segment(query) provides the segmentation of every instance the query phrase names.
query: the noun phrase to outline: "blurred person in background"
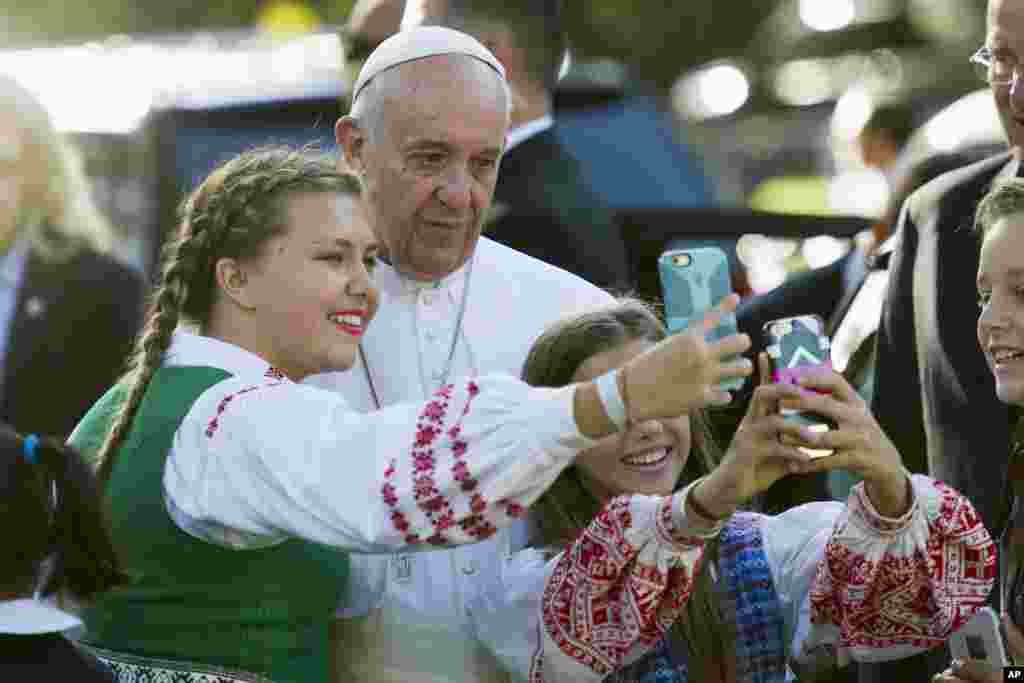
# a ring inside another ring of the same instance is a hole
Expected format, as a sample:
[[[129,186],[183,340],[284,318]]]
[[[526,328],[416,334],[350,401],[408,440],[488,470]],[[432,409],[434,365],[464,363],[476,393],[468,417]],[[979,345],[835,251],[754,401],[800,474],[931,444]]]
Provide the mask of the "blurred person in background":
[[[344,110],[351,106],[351,91],[364,61],[382,41],[399,30],[405,5],[405,0],[357,0],[351,11],[341,34],[345,58],[345,91],[342,95],[344,102]]]
[[[116,235],[94,204],[77,154],[55,129],[49,115],[37,99],[13,79],[0,74],[0,419],[21,431],[67,436],[89,407],[119,375],[142,320],[144,283],[140,274],[109,256]]]
[[[877,351],[872,408],[913,472],[927,473],[961,490],[974,504],[988,529],[998,536],[1007,527],[1010,513],[1006,500],[995,493],[1005,490],[1011,410],[997,398],[994,379],[973,332],[979,313],[973,293],[979,261],[979,244],[970,229],[976,205],[995,180],[1019,174],[1024,143],[1024,84],[1020,79],[1024,50],[1024,3],[1019,0],[988,0],[986,41],[971,59],[990,86],[1010,151],[940,176],[911,195],[902,209],[896,235],[897,243],[889,264],[889,282],[877,338]],[[887,665],[861,666],[861,681],[925,680],[948,664],[948,653],[939,652],[931,657]]]
[[[861,160],[868,167],[876,170],[884,175],[889,189],[889,200],[883,216],[873,224],[870,238],[859,244],[870,257],[884,243],[896,225],[903,202],[910,193],[938,174],[920,165],[912,167],[912,161],[905,153],[907,144],[915,129],[915,117],[912,104],[900,101],[885,102],[874,108],[857,137],[857,145]]]
[[[336,124],[336,138],[346,166],[361,179],[370,221],[384,248],[375,276],[383,301],[375,323],[366,331],[353,372],[323,375],[309,381],[339,392],[353,409],[367,412],[432,395],[438,387],[455,378],[497,372],[517,375],[531,343],[553,320],[610,302],[611,296],[580,278],[480,235],[492,199],[508,130],[511,104],[501,62],[477,40],[461,32],[437,26],[407,28],[383,42],[363,67],[351,113]],[[504,531],[480,544],[428,553],[351,557],[350,589],[334,631],[338,681],[444,682],[505,680],[490,654],[468,637],[465,603],[473,596],[480,576],[498,571],[513,543],[512,532]]]
[[[6,426],[0,426],[0,525],[5,531],[4,559],[0,566],[0,679],[7,681],[74,681],[84,683],[113,683],[115,677],[105,666],[74,646],[62,633],[79,627],[81,620],[53,605],[47,598],[55,596],[84,601],[122,582],[120,567],[107,527],[94,472],[72,448],[62,445],[62,439],[21,436]]]
[[[494,195],[495,213],[485,232],[489,238],[575,274],[603,288],[628,289],[632,283],[625,242],[612,211],[585,178],[581,164],[559,137],[557,117],[553,114],[554,91],[569,47],[562,19],[561,0],[408,0],[403,25],[445,25],[472,35],[492,51],[505,68],[512,97],[511,121]]]

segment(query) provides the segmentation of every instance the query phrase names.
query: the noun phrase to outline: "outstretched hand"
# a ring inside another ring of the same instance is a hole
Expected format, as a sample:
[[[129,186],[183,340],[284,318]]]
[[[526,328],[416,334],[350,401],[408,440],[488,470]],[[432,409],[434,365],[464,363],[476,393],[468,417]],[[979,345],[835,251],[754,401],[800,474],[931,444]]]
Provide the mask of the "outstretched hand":
[[[739,298],[733,293],[724,299],[699,322],[690,325],[686,330],[663,341],[625,366],[620,378],[620,386],[624,397],[628,397],[627,407],[630,419],[639,420],[676,417],[711,405],[725,405],[731,401],[730,393],[719,386],[719,382],[729,379],[747,377],[753,370],[749,360],[738,356],[750,347],[750,338],[744,334],[735,334],[710,342],[707,337],[725,314],[735,310]]]

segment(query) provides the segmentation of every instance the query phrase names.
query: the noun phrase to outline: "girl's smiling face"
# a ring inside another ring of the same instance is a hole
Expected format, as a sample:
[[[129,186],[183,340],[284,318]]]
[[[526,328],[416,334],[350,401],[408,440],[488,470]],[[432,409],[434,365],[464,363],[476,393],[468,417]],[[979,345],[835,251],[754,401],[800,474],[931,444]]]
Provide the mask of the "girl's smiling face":
[[[689,415],[667,420],[651,420],[631,425],[627,431],[606,437],[576,458],[575,465],[582,481],[592,494],[603,500],[622,494],[669,495],[675,488],[690,452],[691,434]],[[640,339],[590,357],[582,364],[572,378],[574,382],[588,381],[623,365],[653,346],[653,342]]]

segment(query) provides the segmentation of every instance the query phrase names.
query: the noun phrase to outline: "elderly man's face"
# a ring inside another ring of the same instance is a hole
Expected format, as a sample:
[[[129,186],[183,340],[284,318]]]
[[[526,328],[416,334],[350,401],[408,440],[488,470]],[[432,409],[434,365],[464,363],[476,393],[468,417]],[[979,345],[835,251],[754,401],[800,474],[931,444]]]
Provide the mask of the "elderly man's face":
[[[1024,62],[1024,0],[990,0],[988,15],[988,33],[985,45],[996,54],[1011,57],[1019,63]],[[1024,145],[1024,82],[1017,80],[1011,85],[993,85],[992,90],[1009,145],[1019,156]]]
[[[507,95],[498,75],[486,65],[472,58],[441,56],[410,62],[382,75],[398,81],[376,108],[378,120],[369,124],[375,132],[367,137],[359,154],[362,178],[374,226],[394,266],[408,276],[423,280],[439,279],[459,269],[470,257],[480,236],[483,220],[491,202],[509,120]]]

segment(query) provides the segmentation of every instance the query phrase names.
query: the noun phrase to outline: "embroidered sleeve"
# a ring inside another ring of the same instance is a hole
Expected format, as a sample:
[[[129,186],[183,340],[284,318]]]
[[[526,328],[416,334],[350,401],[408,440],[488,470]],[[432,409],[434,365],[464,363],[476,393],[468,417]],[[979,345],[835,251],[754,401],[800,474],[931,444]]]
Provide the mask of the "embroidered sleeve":
[[[916,474],[912,479],[914,502],[906,515],[898,519],[885,519],[875,511],[861,483],[853,490],[845,510],[837,520],[818,563],[809,594],[810,632],[803,649],[810,651],[826,642],[833,642],[859,660],[876,661],[902,658],[938,645],[969,620],[976,609],[984,604],[996,577],[996,546],[970,503],[961,494],[941,482]]]
[[[716,534],[721,527],[702,528],[685,518],[685,496],[690,488],[670,498],[638,496],[616,498],[608,504],[568,550],[551,563],[540,604],[539,647],[531,665],[530,683],[565,681],[597,681],[654,646],[680,614],[690,594],[703,551],[704,538]]]
[[[179,515],[192,520],[191,528],[224,527],[234,539],[280,540],[293,536],[359,551],[380,552],[404,546],[429,547],[484,540],[521,515],[581,449],[593,443],[578,433],[572,414],[572,389],[536,389],[507,376],[493,376],[444,388],[427,403],[398,405],[366,415],[354,412],[334,393],[274,378],[256,382],[233,378],[208,389],[196,402],[178,432],[165,472],[165,493]]]

